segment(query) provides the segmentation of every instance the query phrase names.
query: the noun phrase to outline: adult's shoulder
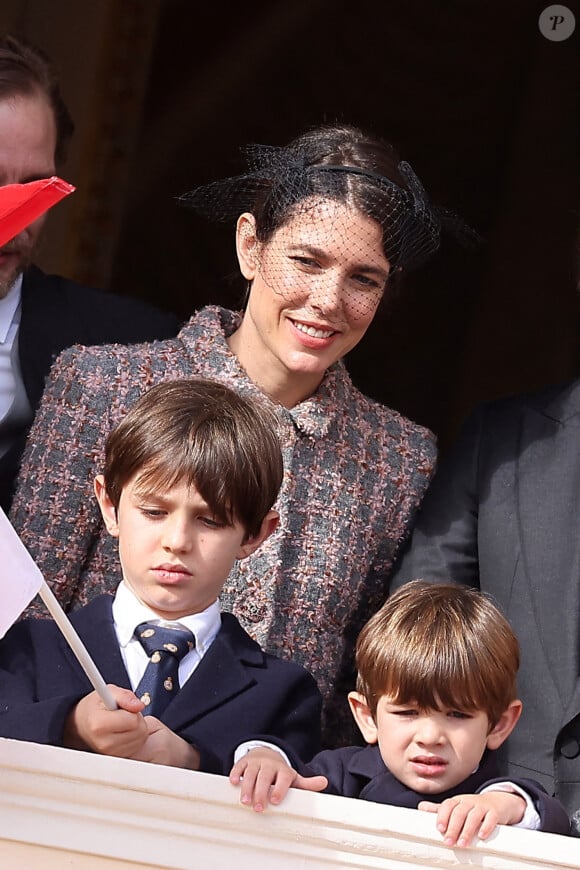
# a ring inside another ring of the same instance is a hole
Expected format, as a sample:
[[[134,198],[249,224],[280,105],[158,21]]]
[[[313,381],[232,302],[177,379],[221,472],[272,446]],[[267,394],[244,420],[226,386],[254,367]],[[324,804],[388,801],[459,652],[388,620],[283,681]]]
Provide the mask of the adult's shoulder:
[[[85,430],[85,437],[92,437],[88,432],[98,426],[104,432],[108,425],[112,425],[147,388],[162,381],[191,377],[194,373],[192,360],[179,340],[179,338],[137,344],[73,345],[60,352],[50,370],[39,407],[44,416],[42,426],[54,425],[70,437],[73,420]]]
[[[486,417],[492,417],[498,420],[514,420],[523,414],[536,413],[551,419],[564,422],[570,418],[580,414],[580,379],[574,379],[540,389],[481,403],[471,416],[479,415]]]
[[[580,378],[535,390],[478,403],[465,419],[459,432],[452,453],[452,457],[459,457],[466,452],[476,451],[481,460],[488,448],[495,452],[496,448],[504,452],[516,450],[522,427],[529,423],[547,425],[550,430],[556,425],[578,418],[580,414]]]
[[[89,378],[94,387],[109,377],[120,384],[130,378],[142,377],[153,382],[164,377],[170,378],[190,375],[185,361],[187,356],[179,336],[171,338],[131,343],[86,344],[76,343],[60,352],[52,369],[51,376],[60,370],[69,373],[69,377]],[[173,372],[175,368],[184,368],[183,372]]]
[[[396,410],[364,394],[354,386],[350,392],[350,401],[345,409],[345,414],[350,421],[351,432],[357,431],[360,440],[368,442],[370,437],[375,439],[377,445],[382,445],[388,448],[392,447],[393,442],[400,444],[402,449],[426,451],[428,455],[434,455],[436,450],[436,437],[427,427],[412,420]]]
[[[53,322],[57,333],[70,333],[72,339],[69,343],[95,344],[106,343],[130,343],[171,337],[177,333],[180,323],[175,314],[161,309],[143,300],[86,286],[59,275],[47,274],[34,265],[25,272],[22,291],[23,321],[28,324]]]

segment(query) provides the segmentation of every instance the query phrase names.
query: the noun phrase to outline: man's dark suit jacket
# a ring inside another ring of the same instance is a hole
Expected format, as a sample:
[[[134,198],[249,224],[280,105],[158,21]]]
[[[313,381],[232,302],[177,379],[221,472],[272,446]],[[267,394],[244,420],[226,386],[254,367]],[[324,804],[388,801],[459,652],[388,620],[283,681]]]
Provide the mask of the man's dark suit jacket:
[[[327,750],[320,753],[300,770],[306,776],[322,775],[328,778],[327,793],[366,800],[390,805],[415,809],[422,800],[441,803],[448,797],[477,793],[493,783],[506,781],[506,777],[499,777],[495,752],[486,752],[477,771],[453,789],[441,794],[421,794],[412,790],[399,781],[387,768],[382,760],[378,745],[362,747],[350,747],[334,750]],[[524,779],[509,779],[529,794],[540,817],[540,830],[553,833],[568,834],[570,827],[566,812],[558,800],[549,796],[538,783]]]
[[[449,458],[442,464],[423,503],[408,548],[394,574],[392,589],[415,577],[434,582],[455,581],[478,587],[493,596],[515,629],[522,649],[517,689],[523,702],[523,714],[514,732],[501,750],[510,777],[528,776],[541,782],[550,794],[556,793],[572,816],[580,806],[580,381],[526,396],[482,405],[466,424]]]
[[[172,314],[159,310],[143,301],[82,286],[59,276],[45,274],[33,265],[25,272],[23,280],[21,318],[18,336],[20,365],[25,388],[33,413],[37,410],[51,364],[62,350],[75,344],[93,345],[113,343],[127,344],[175,337],[179,328],[179,320]],[[29,427],[19,432],[15,444],[0,460],[0,505],[7,512],[13,493],[14,483]]]
[[[160,718],[170,729],[200,750],[202,771],[227,775],[233,763],[234,748],[247,739],[268,739],[302,758],[310,758],[320,747],[321,697],[313,677],[299,665],[264,653],[242,628],[233,614],[223,613],[221,630],[195,670]],[[33,619],[17,623],[0,642],[0,736],[53,745],[62,745],[66,717],[76,703],[93,689],[56,625],[51,619]],[[119,649],[112,618],[112,595],[101,595],[69,616],[106,682],[130,689],[130,683]]]

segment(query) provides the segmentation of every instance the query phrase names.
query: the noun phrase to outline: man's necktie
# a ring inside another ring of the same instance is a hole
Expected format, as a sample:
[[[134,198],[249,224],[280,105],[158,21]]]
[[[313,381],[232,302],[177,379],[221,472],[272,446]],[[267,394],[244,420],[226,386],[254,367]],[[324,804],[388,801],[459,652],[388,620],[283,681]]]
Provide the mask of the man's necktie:
[[[134,693],[146,704],[142,715],[152,715],[159,718],[171,700],[179,692],[178,670],[180,660],[195,647],[195,637],[186,627],[178,625],[170,626],[144,622],[136,627],[135,636],[140,642],[149,657],[147,668]]]

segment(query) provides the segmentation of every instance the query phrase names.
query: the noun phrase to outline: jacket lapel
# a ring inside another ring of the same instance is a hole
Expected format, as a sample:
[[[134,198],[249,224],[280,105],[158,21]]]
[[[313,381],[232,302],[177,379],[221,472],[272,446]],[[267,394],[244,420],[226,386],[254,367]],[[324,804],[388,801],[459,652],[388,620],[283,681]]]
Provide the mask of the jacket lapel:
[[[530,405],[524,413],[515,475],[517,518],[522,544],[522,554],[534,616],[538,630],[538,639],[560,693],[562,704],[566,707],[575,691],[579,669],[578,659],[580,563],[580,433],[580,389],[576,388],[543,409]]]
[[[131,688],[129,678],[122,659],[113,625],[112,608],[113,597],[109,595],[101,595],[92,601],[85,607],[71,614],[70,619],[83,641],[90,655],[106,683],[111,683],[124,688]],[[65,651],[65,655],[74,663],[77,668],[81,667],[63,636],[61,642]]]
[[[62,304],[62,299],[51,278],[32,265],[25,272],[23,277],[21,322],[19,332],[19,352],[22,375],[28,397],[34,409],[38,406],[47,374],[58,350],[78,340],[69,322],[70,314],[67,307]]]
[[[238,695],[254,684],[255,680],[245,663],[260,665],[263,661],[263,654],[258,645],[249,638],[230,614],[222,614],[222,626],[219,633],[197,668],[165,711],[163,718],[166,724],[174,730],[180,729],[205,715],[213,709],[219,708],[235,695]]]

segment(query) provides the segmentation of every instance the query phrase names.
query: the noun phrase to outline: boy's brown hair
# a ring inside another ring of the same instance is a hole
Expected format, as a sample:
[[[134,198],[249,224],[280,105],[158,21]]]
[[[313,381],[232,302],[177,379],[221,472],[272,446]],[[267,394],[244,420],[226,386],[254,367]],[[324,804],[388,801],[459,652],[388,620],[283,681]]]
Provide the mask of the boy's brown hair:
[[[364,627],[357,641],[356,658],[358,672],[357,689],[364,696],[374,718],[379,698],[385,694],[396,704],[416,703],[422,709],[480,710],[487,713],[491,727],[495,726],[503,712],[516,697],[516,678],[519,665],[519,643],[507,620],[486,595],[472,588],[453,584],[430,584],[420,581],[412,581],[393,594]]]
[[[132,406],[125,417],[110,434],[106,442],[104,475],[107,494],[117,510],[123,488],[137,475],[137,487],[145,493],[167,490],[180,483],[195,487],[219,521],[229,524],[236,521],[243,525],[249,538],[259,533],[262,522],[276,500],[283,477],[283,462],[274,413],[257,401],[242,396],[220,383],[200,378],[164,382],[151,388]]]

